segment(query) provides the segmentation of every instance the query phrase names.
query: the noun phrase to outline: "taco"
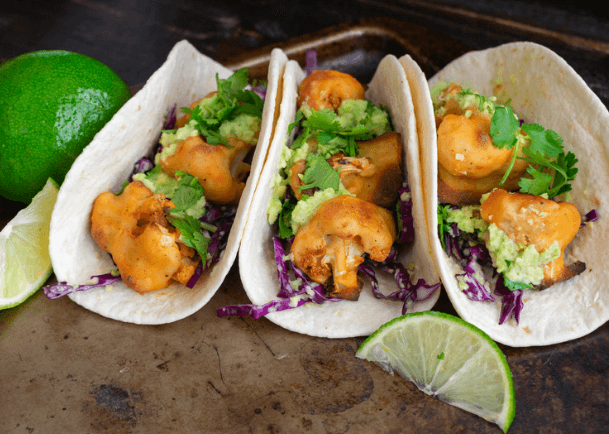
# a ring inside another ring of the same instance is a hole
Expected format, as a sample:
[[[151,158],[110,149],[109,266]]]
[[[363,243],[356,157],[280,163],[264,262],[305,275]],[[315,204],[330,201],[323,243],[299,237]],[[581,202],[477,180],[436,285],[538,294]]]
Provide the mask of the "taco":
[[[609,117],[607,109],[571,67],[551,50],[533,43],[511,43],[496,48],[467,54],[449,64],[429,81],[429,87],[409,77],[411,84],[427,95],[415,101],[417,116],[424,120],[426,133],[420,136],[423,168],[429,184],[426,196],[427,218],[433,254],[445,288],[456,310],[462,318],[482,329],[498,342],[512,346],[546,345],[575,339],[593,331],[609,319],[609,293],[601,282],[606,278],[607,244],[609,237],[609,224],[604,217],[609,199],[605,193],[609,180],[609,169],[606,158]]]
[[[109,318],[141,324],[160,324],[179,320],[200,309],[218,289],[235,259],[255,187],[259,178],[272,134],[279,82],[287,59],[280,50],[274,51],[270,63],[264,107],[260,98],[241,90],[247,82],[247,70],[233,72],[201,54],[185,40],[175,46],[160,69],[155,72],[145,85],[110,121],[76,160],[60,189],[51,222],[49,248],[55,274],[61,286],[73,288],[69,297],[82,306]],[[171,131],[165,127],[170,109],[190,106]],[[206,119],[220,108],[230,121],[219,129]],[[242,113],[236,117],[225,113],[236,108]],[[241,161],[249,152],[251,166]],[[244,98],[251,98],[250,104],[243,104]]]
[[[429,245],[425,229],[416,128],[409,88],[403,71],[394,56],[387,56],[380,64],[367,90],[354,77],[335,71],[316,71],[307,76],[294,61],[288,62],[284,76],[283,98],[274,136],[249,215],[240,252],[239,266],[243,285],[253,305],[225,307],[219,310],[219,315],[249,315],[255,318],[263,316],[287,329],[309,335],[335,338],[368,335],[388,321],[407,311],[429,310],[438,298],[438,277],[428,252]],[[395,240],[409,228],[415,239],[396,250]]]

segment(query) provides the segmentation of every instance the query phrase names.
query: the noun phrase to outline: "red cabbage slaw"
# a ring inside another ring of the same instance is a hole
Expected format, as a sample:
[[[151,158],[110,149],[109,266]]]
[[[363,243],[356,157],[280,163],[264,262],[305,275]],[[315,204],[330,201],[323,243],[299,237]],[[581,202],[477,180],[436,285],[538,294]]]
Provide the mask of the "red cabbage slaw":
[[[511,290],[505,285],[503,275],[496,272],[493,266],[495,283],[493,294],[486,289],[491,285],[482,271],[481,266],[492,266],[492,261],[487,248],[477,239],[476,235],[463,232],[459,230],[456,223],[452,223],[450,229],[445,232],[443,243],[446,254],[460,265],[463,271],[454,275],[462,283],[466,284],[467,288],[462,290],[471,301],[495,301],[494,295],[501,298],[502,305],[498,324],[501,325],[512,316],[518,325],[523,306],[523,289]],[[592,210],[583,217],[581,227],[598,219],[596,210]]]
[[[199,263],[193,275],[186,285],[189,288],[193,288],[203,272],[219,261],[226,247],[229,235],[237,210],[237,206],[228,206],[214,207],[206,202],[204,215],[198,220],[210,227],[215,227],[216,231],[212,234],[208,230],[202,229],[205,236],[210,239],[207,252],[207,258]],[[43,287],[44,294],[51,300],[78,291],[84,291],[116,283],[121,280],[120,276],[116,276],[112,273],[90,276],[92,280],[97,279],[99,283],[83,285],[70,285],[66,282],[59,282],[53,285],[48,285]],[[128,179],[132,183],[134,174],[146,173],[154,168],[153,160],[143,156],[134,166],[133,170]],[[163,129],[173,129],[176,119],[176,105],[174,105],[168,113]],[[154,154],[162,152],[162,146],[159,142]]]
[[[414,222],[412,216],[412,203],[409,186],[405,185],[399,190],[400,196],[398,216],[402,222],[398,236],[398,241],[393,246],[387,259],[382,262],[373,261],[365,254],[365,261],[358,267],[358,273],[370,280],[373,294],[376,298],[382,299],[395,300],[403,302],[402,314],[406,313],[408,307],[412,302],[426,300],[441,284],[429,285],[422,278],[413,284],[410,272],[397,260],[398,250],[396,246],[402,245],[402,240],[412,241],[414,233]],[[279,285],[278,299],[274,300],[262,305],[245,304],[221,307],[217,311],[218,317],[229,316],[249,316],[255,320],[270,313],[297,308],[309,302],[320,304],[327,302],[349,302],[342,299],[324,296],[326,291],[323,285],[313,281],[291,261],[285,261],[285,252],[290,249],[293,239],[283,240],[275,235],[273,238],[274,254]],[[389,273],[394,277],[399,290],[387,295],[381,292],[376,275],[376,269]]]

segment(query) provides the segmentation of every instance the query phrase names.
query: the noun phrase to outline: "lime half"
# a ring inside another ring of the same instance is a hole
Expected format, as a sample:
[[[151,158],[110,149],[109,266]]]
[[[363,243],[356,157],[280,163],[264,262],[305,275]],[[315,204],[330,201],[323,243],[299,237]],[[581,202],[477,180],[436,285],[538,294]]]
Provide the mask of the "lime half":
[[[445,402],[480,416],[489,421],[497,424],[506,433],[513,420],[515,412],[515,395],[512,377],[506,358],[495,342],[481,330],[459,318],[444,313],[428,311],[403,315],[385,324],[363,342],[356,353],[356,357],[374,362],[390,373],[397,372],[405,379],[413,382],[421,390]]]
[[[42,190],[33,199],[31,204],[17,214],[0,232],[0,309],[10,308],[19,304],[25,300],[44,284],[52,272],[51,261],[48,248],[50,220],[54,205],[57,198],[58,186],[50,177]]]

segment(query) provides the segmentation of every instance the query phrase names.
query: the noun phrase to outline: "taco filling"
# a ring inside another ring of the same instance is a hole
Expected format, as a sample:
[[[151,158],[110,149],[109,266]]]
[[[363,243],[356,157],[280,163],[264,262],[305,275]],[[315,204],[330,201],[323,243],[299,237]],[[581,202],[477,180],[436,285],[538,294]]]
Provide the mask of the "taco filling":
[[[120,193],[104,192],[94,202],[91,214],[91,235],[100,248],[111,254],[122,280],[129,288],[142,293],[163,289],[175,281],[193,287],[201,273],[219,259],[229,233],[250,167],[246,162],[250,151],[255,147],[260,130],[263,102],[256,92],[244,89],[248,83],[248,69],[241,69],[227,79],[217,79],[218,90],[182,109],[185,114],[163,130],[153,162],[145,158],[140,161]],[[61,283],[61,296],[70,291]]]
[[[408,187],[404,182],[404,170],[402,166],[402,138],[392,128],[387,109],[364,99],[365,89],[353,76],[336,71],[315,70],[299,85],[295,121],[290,125],[288,135],[297,134],[292,142],[283,146],[278,169],[271,186],[273,191],[267,211],[268,222],[276,228],[274,242],[280,287],[279,297],[285,299],[262,306],[229,306],[220,310],[219,315],[250,315],[256,318],[271,312],[297,307],[309,301],[320,303],[325,301],[358,300],[363,287],[362,275],[371,278],[374,296],[403,300],[405,309],[408,302],[425,299],[438,285],[427,286],[424,281],[410,284],[410,274],[396,259],[398,243],[411,242],[414,232],[410,210],[412,205]],[[402,290],[388,297],[379,291],[373,266],[393,274]]]
[[[499,324],[513,314],[517,322],[523,306],[521,293],[525,289],[543,290],[555,283],[569,279],[585,270],[585,264],[578,262],[566,265],[564,259],[565,249],[578,233],[582,220],[576,206],[565,201],[577,172],[575,154],[564,151],[561,138],[553,131],[536,124],[528,124],[518,119],[509,105],[499,105],[494,97],[485,97],[456,83],[440,83],[431,90],[436,124],[438,153],[438,211],[439,235],[452,267],[460,289],[473,301],[495,301],[489,283],[495,281],[494,294],[502,298],[503,306]]]

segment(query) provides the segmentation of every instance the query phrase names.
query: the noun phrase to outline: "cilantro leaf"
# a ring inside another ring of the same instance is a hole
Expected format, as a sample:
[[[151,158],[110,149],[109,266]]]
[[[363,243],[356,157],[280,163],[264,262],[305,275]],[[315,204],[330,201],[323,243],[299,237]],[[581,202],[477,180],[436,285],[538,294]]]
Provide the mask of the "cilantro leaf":
[[[519,122],[513,112],[512,108],[508,106],[497,106],[491,122],[490,135],[494,146],[501,149],[505,148],[511,150],[518,140],[516,135],[519,127]]]
[[[518,281],[512,281],[503,276],[505,286],[511,291],[513,291],[525,289],[533,289],[533,285],[529,283],[526,283]]]
[[[526,193],[538,196],[548,191],[550,187],[552,181],[552,177],[550,174],[537,170],[532,166],[527,167],[527,172],[532,178],[526,178],[524,177],[520,179],[519,184],[521,193]]]
[[[302,121],[303,127],[309,127],[316,130],[326,131],[333,132],[341,132],[341,126],[337,118],[337,114],[333,110],[327,109],[323,109],[318,111],[312,111],[308,118]]]
[[[562,140],[554,130],[545,130],[541,125],[535,124],[522,124],[522,130],[526,133],[530,140],[530,144],[528,148],[531,152],[535,152],[550,158],[556,158],[563,151]]]
[[[180,178],[176,189],[172,194],[171,199],[176,206],[169,211],[174,216],[180,218],[185,215],[188,210],[195,208],[198,202],[203,198],[205,191],[203,187],[198,183],[198,178],[186,173],[177,170],[176,175]],[[199,211],[202,213],[203,209],[199,210],[195,210],[195,213]]]
[[[555,161],[550,160],[546,158],[538,152],[534,152],[527,148],[523,148],[522,151],[526,156],[525,160],[533,165],[527,168],[527,173],[532,176],[533,180],[522,178],[519,182],[520,192],[539,195],[547,193],[548,197],[554,197],[571,190],[571,186],[569,182],[574,180],[578,170],[575,165],[578,161],[573,153],[564,154],[564,153],[559,154]]]
[[[218,92],[211,101],[207,100],[204,109],[200,104],[191,109],[187,107],[182,107],[182,111],[190,115],[192,120],[197,121],[195,126],[200,134],[205,137],[207,143],[214,145],[222,144],[229,147],[227,140],[219,134],[219,129],[223,122],[232,120],[241,114],[245,114],[261,118],[264,102],[256,92],[244,89],[248,84],[248,68],[243,68],[233,73],[228,79],[222,79],[216,74]]]
[[[291,223],[291,218],[295,205],[289,201],[284,201],[278,219],[278,226],[279,230],[278,234],[280,238],[285,239],[291,238],[294,234],[292,230]]]
[[[445,243],[446,241],[446,237],[449,232],[451,228],[451,224],[446,221],[448,217],[449,213],[450,207],[449,205],[439,205],[437,209],[438,221],[438,233],[443,249],[446,249]]]
[[[301,109],[298,109],[295,115],[295,119],[294,122],[290,123],[288,127],[288,135],[292,134],[293,129],[299,126],[300,122],[304,119],[304,115]]]
[[[201,224],[198,219],[188,215],[183,218],[176,218],[169,215],[168,218],[171,224],[180,230],[181,238],[185,245],[195,249],[203,261],[206,261],[207,257],[207,250],[209,246],[210,239],[205,236],[201,231]]]
[[[306,169],[303,177],[303,181],[305,184],[300,187],[300,191],[301,191],[311,188],[319,188],[321,191],[331,187],[338,192],[340,185],[340,175],[326,160],[323,155],[317,153],[313,153],[306,156]]]

